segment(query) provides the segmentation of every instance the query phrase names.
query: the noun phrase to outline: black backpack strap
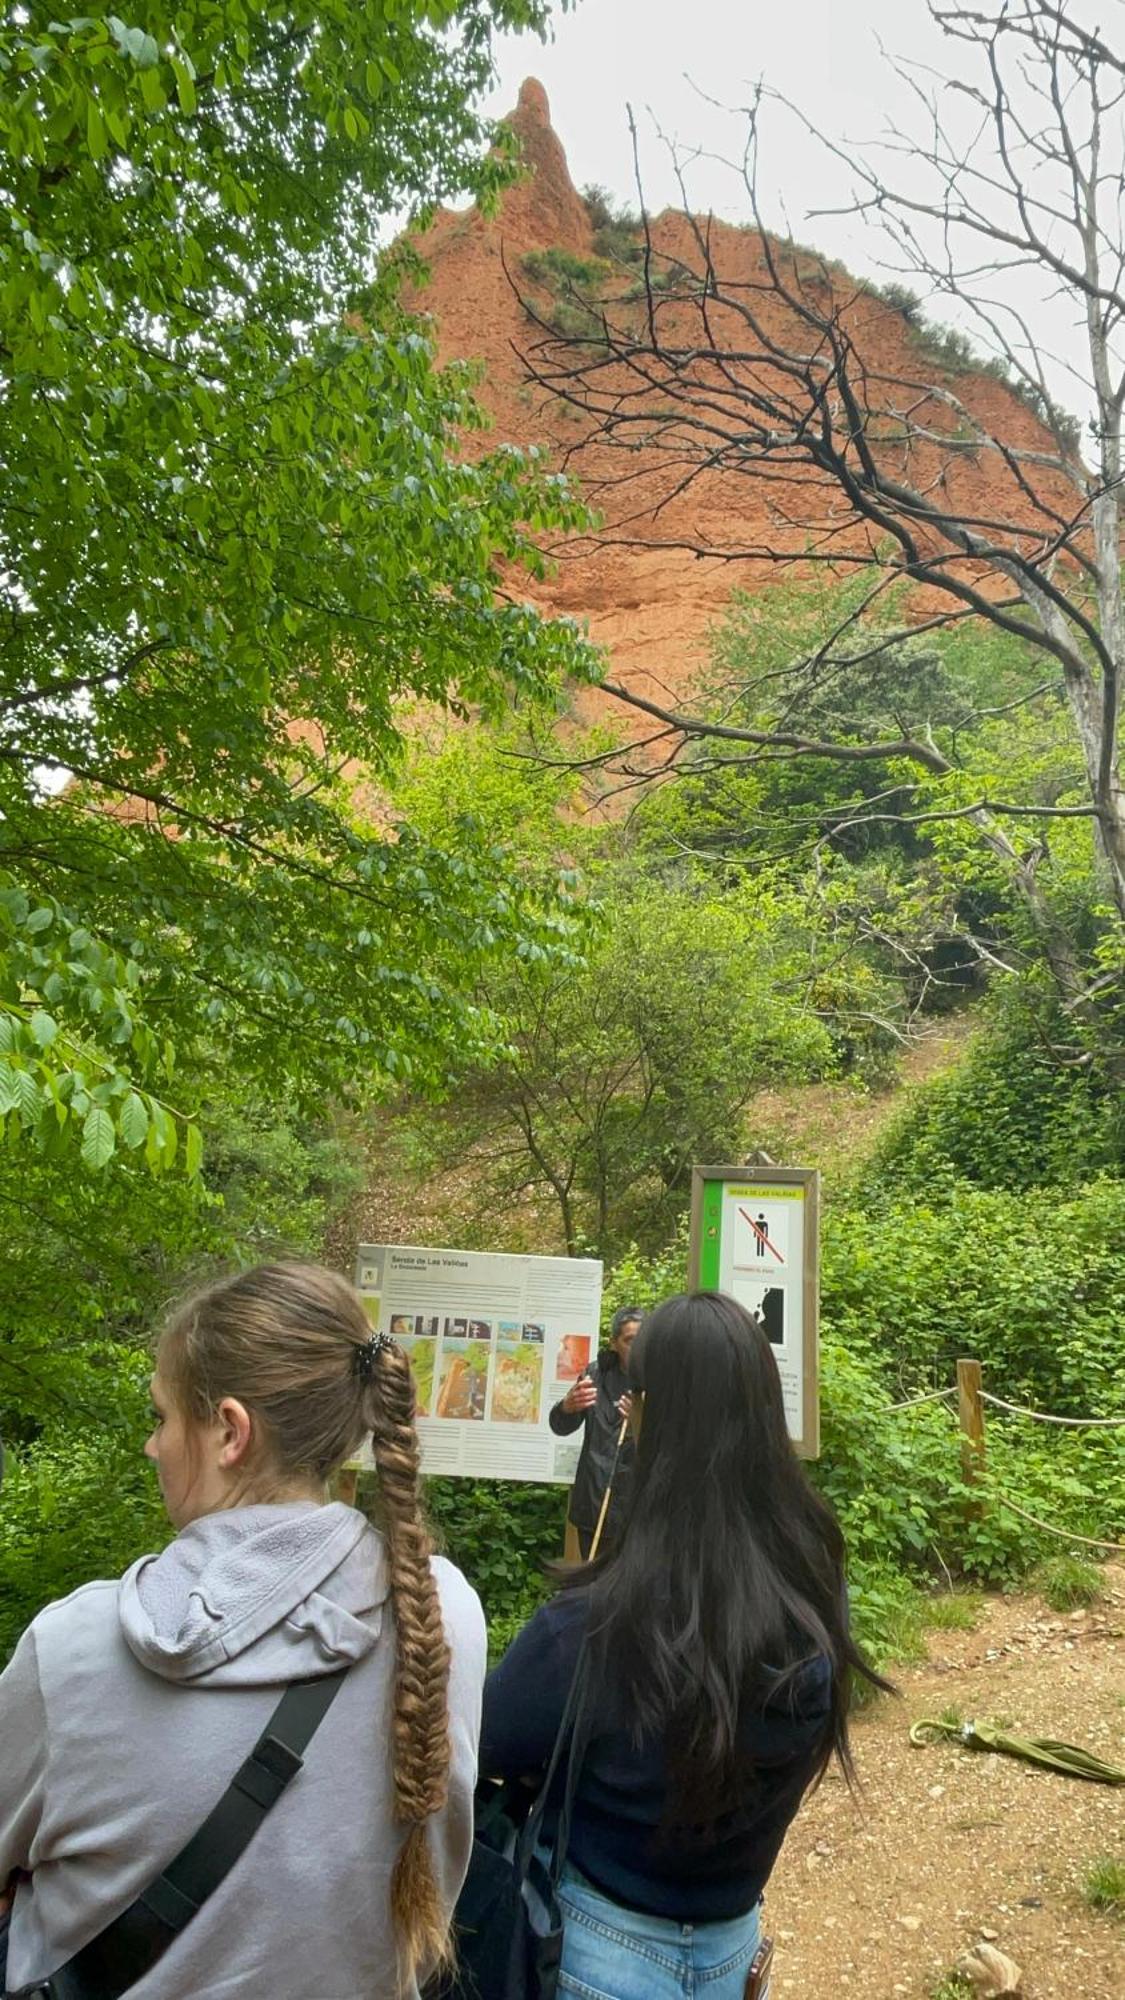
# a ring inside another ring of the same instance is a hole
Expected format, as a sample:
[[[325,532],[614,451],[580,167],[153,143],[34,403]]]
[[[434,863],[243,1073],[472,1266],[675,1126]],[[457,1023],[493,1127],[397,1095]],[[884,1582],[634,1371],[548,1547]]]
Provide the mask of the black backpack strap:
[[[549,1803],[553,1803],[557,1790],[557,1778],[566,1757],[565,1774],[552,1846],[551,1882],[558,1880],[567,1849],[574,1797],[593,1722],[591,1707],[592,1665],[588,1635],[583,1634],[551,1755],[534,1804],[519,1836],[515,1858],[517,1878],[522,1879],[530,1867],[543,1827]]]
[[[31,1990],[55,2000],[118,2000],[149,1971],[230,1872],[265,1818],[302,1766],[302,1755],[339,1691],[347,1670],[290,1684],[252,1750],[211,1812],[180,1852],[130,1906],[81,1949],[42,1986]]]
[[[576,1793],[593,1728],[592,1698],[593,1670],[588,1644],[584,1644],[583,1652],[576,1677],[578,1683],[564,1787],[556,1829],[550,1872],[552,1885],[557,1888],[568,1851],[572,1816]]]

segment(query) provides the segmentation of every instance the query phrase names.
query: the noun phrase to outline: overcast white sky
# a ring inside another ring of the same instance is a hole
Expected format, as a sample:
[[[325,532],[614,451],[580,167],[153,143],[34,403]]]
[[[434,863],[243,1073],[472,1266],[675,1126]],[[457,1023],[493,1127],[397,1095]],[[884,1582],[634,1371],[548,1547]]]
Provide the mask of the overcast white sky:
[[[500,84],[487,106],[496,115],[512,107],[524,75],[536,74],[545,86],[576,185],[598,183],[623,199],[636,199],[625,103],[632,102],[642,134],[646,195],[653,209],[675,202],[678,196],[655,126],[685,146],[730,153],[739,151],[744,120],[724,116],[700,95],[737,107],[760,77],[797,102],[833,138],[874,136],[883,126],[891,81],[878,48],[879,37],[896,53],[931,59],[940,46],[922,0],[685,0],[581,0],[571,14],[556,14],[553,40],[545,46],[534,36],[505,37],[500,44]],[[811,148],[792,148],[772,162],[766,194],[781,224],[781,191],[796,234],[804,212],[834,195]],[[694,206],[744,220],[748,204],[729,172],[700,159],[691,175]]]
[[[500,79],[486,106],[495,116],[513,108],[522,78],[534,74],[544,83],[576,186],[598,183],[623,200],[636,200],[626,103],[633,104],[640,126],[646,201],[654,211],[679,200],[661,131],[688,151],[739,156],[746,122],[715,107],[744,105],[759,78],[797,103],[819,132],[839,143],[879,139],[892,115],[906,131],[918,130],[919,108],[895,75],[888,56],[931,66],[948,78],[969,60],[933,26],[924,0],[671,0],[580,0],[573,12],[555,17],[552,41],[545,45],[532,36],[504,37],[499,46]],[[768,223],[843,260],[856,275],[887,279],[890,253],[876,230],[850,219],[810,219],[810,212],[847,199],[848,174],[778,109],[767,111],[759,189]],[[1067,355],[1085,378],[1089,366],[1071,302],[1050,302],[1041,272],[1008,281],[1021,308],[1058,355]],[[698,157],[689,171],[691,206],[733,220],[749,219],[749,203],[736,175],[712,158]],[[1049,369],[1051,391],[1070,409],[1082,412],[1087,396],[1059,364]],[[966,316],[944,297],[927,302],[933,317],[974,330]],[[1096,10],[1105,30],[1125,19],[1123,0],[1101,0]],[[1092,0],[1071,0],[1076,15],[1089,16]]]

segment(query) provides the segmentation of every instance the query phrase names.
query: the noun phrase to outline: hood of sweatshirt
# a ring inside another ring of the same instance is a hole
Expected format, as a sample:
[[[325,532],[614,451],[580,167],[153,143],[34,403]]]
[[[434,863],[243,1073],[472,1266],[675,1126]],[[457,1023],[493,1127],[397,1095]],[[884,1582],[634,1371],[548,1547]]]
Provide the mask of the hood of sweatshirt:
[[[389,1583],[383,1540],[360,1513],[342,1503],[253,1506],[210,1514],[188,1525],[160,1555],[143,1557],[126,1572],[119,1586],[119,1615],[126,1642],[139,1663],[166,1680],[225,1688],[277,1683],[331,1672],[367,1654],[378,1640]]]

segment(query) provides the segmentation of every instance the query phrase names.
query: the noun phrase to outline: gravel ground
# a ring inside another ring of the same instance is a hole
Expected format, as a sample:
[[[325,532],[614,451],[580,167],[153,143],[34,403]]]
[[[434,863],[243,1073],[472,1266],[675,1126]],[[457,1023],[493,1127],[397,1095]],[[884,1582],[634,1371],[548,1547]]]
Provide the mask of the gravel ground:
[[[928,1999],[943,1976],[980,1940],[990,1941],[1022,1967],[1025,2000],[1125,2000],[1125,1923],[1087,1909],[1080,1888],[1089,1862],[1108,1855],[1125,1864],[1125,1789],[1067,1779],[1006,1757],[965,1750],[951,1743],[913,1749],[907,1736],[911,1722],[954,1706],[964,1718],[1001,1723],[1019,1734],[1061,1737],[1125,1766],[1125,1566],[1106,1567],[1107,1598],[1089,1611],[1059,1615],[1034,1596],[988,1598],[975,1631],[932,1633],[927,1662],[896,1675],[900,1697],[881,1699],[855,1721],[853,1739],[861,1791],[854,1800],[835,1772],[806,1804],[790,1832],[767,1895],[766,1926],[777,1944],[773,2000],[832,2000],[853,1992],[859,2000]]]

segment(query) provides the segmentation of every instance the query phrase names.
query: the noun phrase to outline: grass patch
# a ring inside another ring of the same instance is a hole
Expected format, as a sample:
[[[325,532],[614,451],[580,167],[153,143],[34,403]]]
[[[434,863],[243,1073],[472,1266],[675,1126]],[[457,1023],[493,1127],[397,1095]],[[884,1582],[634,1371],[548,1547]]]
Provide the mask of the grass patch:
[[[642,223],[640,215],[626,205],[619,205],[606,190],[596,185],[590,185],[583,190],[582,198],[594,233],[594,248],[599,257],[615,263],[635,263],[643,259],[644,249],[641,241]]]
[[[1084,1900],[1091,1909],[1125,1920],[1125,1863],[1102,1857],[1091,1864],[1085,1875],[1082,1892]]]
[[[522,258],[522,269],[532,281],[549,288],[599,285],[609,276],[609,267],[604,259],[583,259],[561,248],[550,248],[545,250],[530,252]]]
[[[1059,1613],[1089,1607],[1104,1598],[1105,1588],[1101,1573],[1095,1565],[1083,1559],[1071,1556],[1059,1556],[1046,1560],[1035,1573],[1034,1583],[1051,1608]]]
[[[975,1988],[968,1975],[954,1969],[943,1975],[931,1990],[931,2000],[974,2000]]]
[[[979,1621],[983,1600],[979,1591],[951,1590],[922,1599],[921,1615],[926,1628],[947,1631],[973,1631]]]

